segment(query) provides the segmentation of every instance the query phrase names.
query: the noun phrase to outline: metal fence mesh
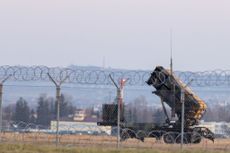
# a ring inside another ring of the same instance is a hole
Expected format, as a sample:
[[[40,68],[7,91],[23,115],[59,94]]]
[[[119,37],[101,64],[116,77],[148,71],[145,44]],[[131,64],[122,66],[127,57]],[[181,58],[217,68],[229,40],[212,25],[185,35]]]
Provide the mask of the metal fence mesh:
[[[154,89],[144,84],[150,73],[146,71],[127,71],[129,72],[117,71],[113,72],[107,71],[94,71],[40,67],[32,67],[28,68],[24,67],[23,68],[5,66],[0,68],[0,73],[3,78],[12,73],[13,77],[4,84],[3,101],[3,119],[2,130],[0,134],[1,142],[47,144],[56,144],[56,119],[55,108],[50,120],[49,124],[43,125],[36,122],[31,123],[15,119],[15,103],[22,97],[35,112],[35,118],[37,118],[38,101],[42,96],[49,105],[53,104],[54,109],[56,100],[55,96],[55,86],[49,80],[47,73],[49,73],[55,80],[59,81],[69,75],[67,82],[61,86],[61,92],[65,98],[63,104],[66,102],[71,103],[75,111],[73,114],[61,112],[60,117],[58,141],[60,145],[73,146],[92,146],[117,147],[117,129],[116,125],[117,119],[117,113],[116,88],[112,84],[107,75],[110,74],[116,79],[123,78],[131,78],[124,90],[124,96],[121,114],[121,124],[126,123],[125,128],[120,129],[120,135],[121,139],[120,143],[121,147],[150,148],[175,148],[179,147],[181,135],[179,132],[170,132],[148,128],[153,122],[161,125],[165,123],[165,118],[159,98],[150,92]],[[215,130],[216,138],[214,143],[204,138],[198,133],[193,135],[190,141],[185,136],[184,141],[186,147],[191,148],[196,147],[206,149],[216,149],[229,150],[230,138],[230,126],[228,123],[230,103],[229,95],[228,82],[229,75],[228,71],[214,71],[210,72],[199,72],[195,73],[189,72],[177,72],[183,81],[188,81],[192,78],[196,78],[192,85],[192,89],[208,104],[208,109],[204,118],[210,125],[205,124]],[[114,126],[98,126],[96,122],[101,122],[106,119]],[[136,123],[143,126],[137,130],[130,128]],[[107,104],[108,117],[103,112],[103,104]],[[82,121],[72,119],[83,115]],[[189,143],[191,140],[195,142],[201,142],[198,144],[193,144]],[[76,112],[85,111],[76,116]],[[164,139],[171,143],[165,144]],[[170,108],[166,106],[167,111],[170,112]],[[184,135],[189,135],[189,132],[185,132]],[[162,135],[161,139],[158,135]]]

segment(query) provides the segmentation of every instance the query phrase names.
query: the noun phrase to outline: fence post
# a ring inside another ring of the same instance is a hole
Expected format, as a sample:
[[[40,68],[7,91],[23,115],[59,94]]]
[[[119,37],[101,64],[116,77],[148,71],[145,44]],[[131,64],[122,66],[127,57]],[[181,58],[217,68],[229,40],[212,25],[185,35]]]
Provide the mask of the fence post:
[[[2,101],[3,97],[2,99],[3,95],[3,84],[12,76],[10,75],[8,76],[1,81],[0,84],[0,143],[2,140]]]
[[[0,86],[0,143],[2,140],[2,101],[3,89],[3,85],[1,81]]]
[[[55,80],[48,72],[47,74],[51,81],[55,84],[56,88],[56,96],[57,108],[56,121],[57,119],[56,124],[56,146],[58,146],[59,142],[59,129],[60,113],[60,106],[61,90],[61,85],[70,77],[68,76],[67,76],[62,80],[59,82],[55,81]]]
[[[121,91],[119,87],[117,90],[117,104],[118,108],[117,119],[117,147],[119,150],[120,146],[120,117],[121,112],[120,108],[121,110],[120,104],[121,106]]]
[[[191,84],[193,80],[192,78],[186,85],[181,88],[181,101],[182,105],[181,118],[181,151],[183,149],[184,139],[184,115],[185,103],[184,105],[185,101],[185,88]]]
[[[184,102],[185,98],[184,100],[185,97],[184,88],[182,88],[181,93],[181,101],[182,105],[181,120],[181,149],[183,149],[184,137],[184,104],[185,100]]]
[[[57,111],[56,120],[57,118],[56,125],[56,145],[58,145],[60,140],[59,139],[59,128],[60,114],[60,102],[61,92],[61,88],[58,84],[58,86],[56,86],[56,95],[57,107]]]
[[[121,108],[123,104],[123,91],[125,84],[129,79],[123,79],[119,80],[119,87],[118,85],[114,80],[110,74],[109,75],[109,76],[114,85],[117,89],[117,95],[116,99],[117,105],[118,106],[117,109],[118,113],[117,111],[117,147],[119,150],[120,146],[120,124],[121,126],[120,122]]]

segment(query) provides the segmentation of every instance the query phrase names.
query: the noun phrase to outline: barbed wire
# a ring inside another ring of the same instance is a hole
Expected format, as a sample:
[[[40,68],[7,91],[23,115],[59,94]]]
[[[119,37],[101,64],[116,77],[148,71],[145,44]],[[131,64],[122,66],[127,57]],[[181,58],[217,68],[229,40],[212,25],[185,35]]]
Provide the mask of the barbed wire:
[[[48,72],[55,80],[60,81],[67,77],[66,83],[72,83],[86,85],[113,85],[109,77],[109,73],[115,80],[119,80],[122,78],[130,78],[127,82],[127,86],[145,86],[148,79],[150,77],[151,71],[131,70],[102,69],[98,68],[91,69],[83,68],[65,68],[57,67],[35,66],[30,67],[20,66],[0,66],[0,78],[2,79],[7,77],[11,75],[10,81],[44,81],[49,82]],[[213,71],[194,72],[186,71],[187,72],[177,71],[175,72],[176,76],[186,83],[193,79],[191,86],[202,86],[200,87],[209,86],[230,86],[230,70],[215,70]],[[162,74],[157,74],[160,75]]]

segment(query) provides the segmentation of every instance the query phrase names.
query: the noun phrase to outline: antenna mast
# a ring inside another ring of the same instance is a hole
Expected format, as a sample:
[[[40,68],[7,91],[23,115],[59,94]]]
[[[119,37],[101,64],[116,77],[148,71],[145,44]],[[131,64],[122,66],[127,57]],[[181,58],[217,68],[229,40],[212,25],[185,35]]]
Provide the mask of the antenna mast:
[[[172,29],[170,29],[170,74],[172,78],[173,76],[173,53],[172,38]],[[173,84],[173,100],[174,98],[171,112],[171,118],[174,119],[175,117],[175,100],[176,102],[175,95],[175,84]]]
[[[173,58],[172,60],[173,56],[172,58],[173,54],[172,56],[173,52],[172,45],[172,29],[170,29],[170,72],[172,76],[173,74]]]

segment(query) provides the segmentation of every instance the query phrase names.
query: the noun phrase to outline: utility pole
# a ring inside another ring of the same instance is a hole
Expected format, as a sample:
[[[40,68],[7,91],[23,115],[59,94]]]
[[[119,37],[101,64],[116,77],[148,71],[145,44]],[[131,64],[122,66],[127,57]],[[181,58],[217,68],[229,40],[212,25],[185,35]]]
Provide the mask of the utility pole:
[[[5,78],[0,82],[0,142],[1,140],[2,126],[2,101],[3,97],[2,99],[3,95],[3,84],[13,75],[10,75]]]
[[[128,80],[129,79],[121,79],[119,82],[119,87],[117,84],[114,80],[110,74],[109,76],[110,78],[113,83],[117,89],[117,97],[116,97],[118,109],[117,112],[118,110],[117,117],[117,147],[119,150],[120,146],[120,119],[123,102],[123,92],[125,84]]]
[[[68,76],[67,76],[62,80],[59,82],[55,81],[49,73],[47,73],[47,74],[51,81],[55,84],[56,88],[56,97],[57,107],[56,122],[56,146],[58,146],[59,142],[59,130],[60,114],[60,102],[61,98],[60,100],[61,96],[61,85],[70,77]]]
[[[193,79],[189,81],[186,85],[181,88],[181,101],[182,105],[181,118],[181,151],[183,149],[184,139],[184,117],[185,103],[184,105],[185,101],[185,88],[191,84],[193,80]]]

